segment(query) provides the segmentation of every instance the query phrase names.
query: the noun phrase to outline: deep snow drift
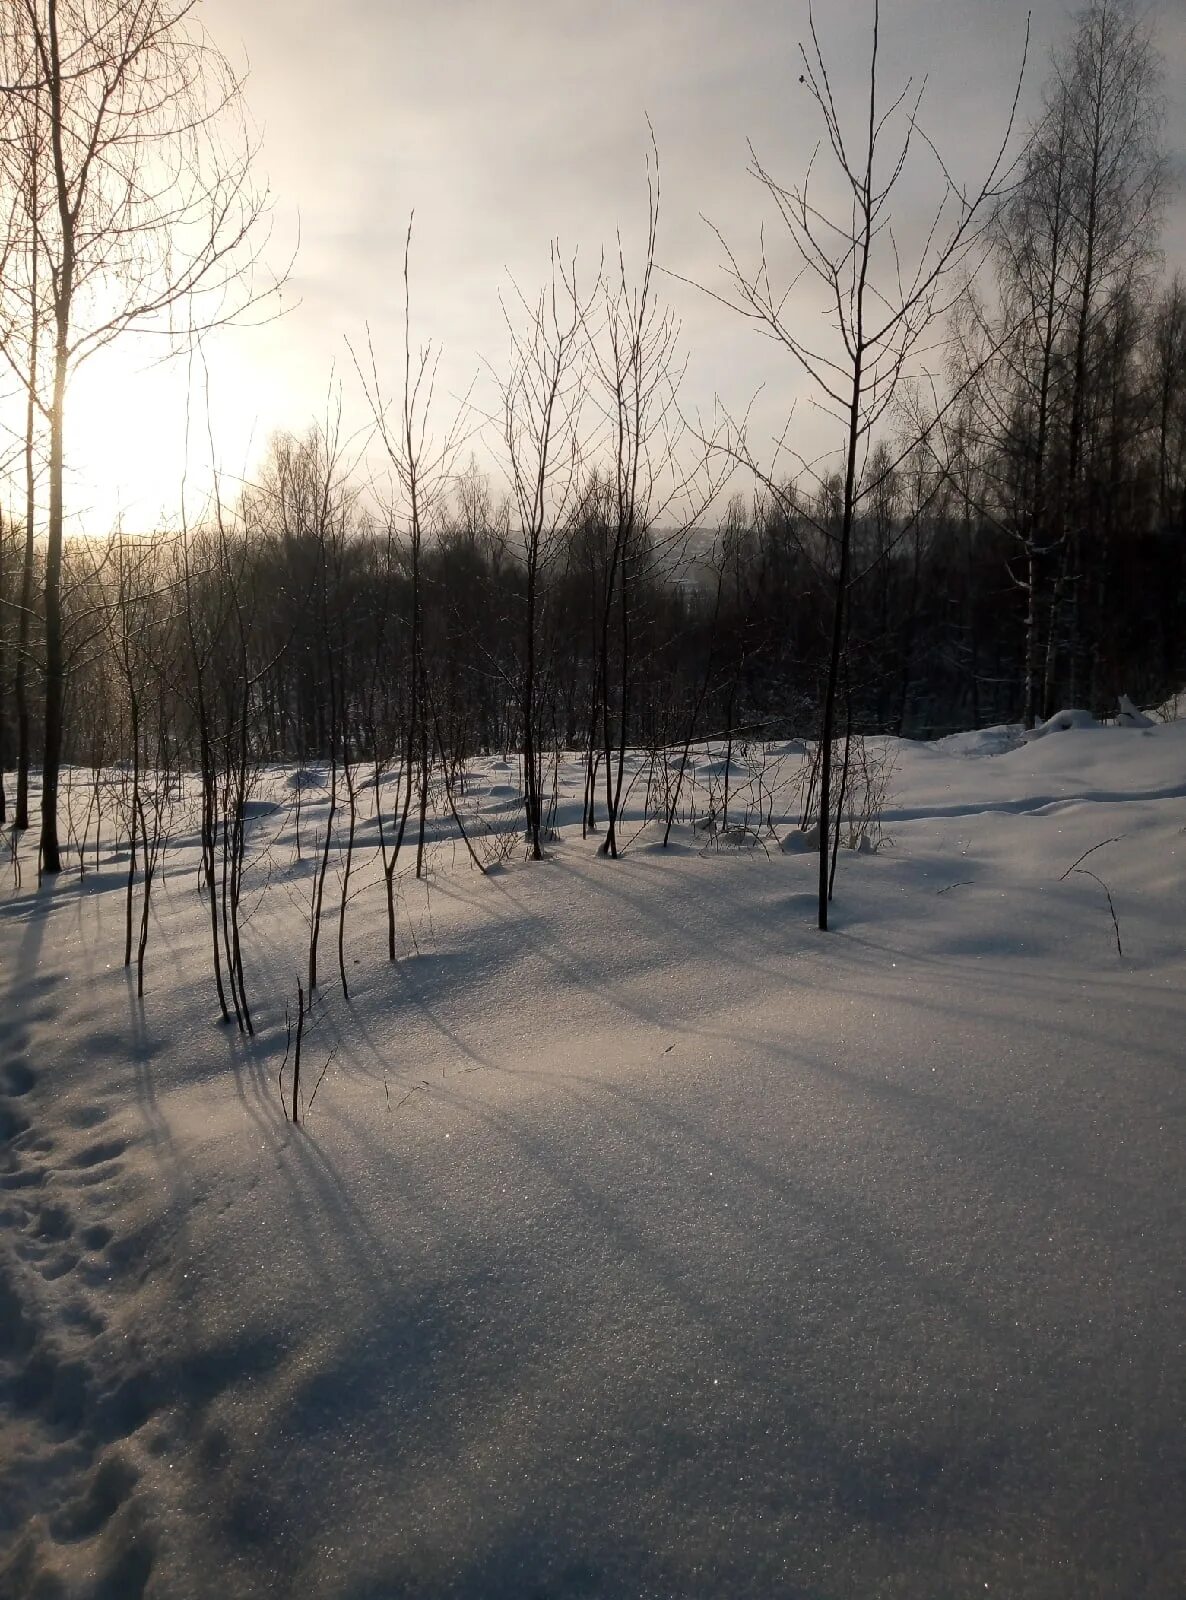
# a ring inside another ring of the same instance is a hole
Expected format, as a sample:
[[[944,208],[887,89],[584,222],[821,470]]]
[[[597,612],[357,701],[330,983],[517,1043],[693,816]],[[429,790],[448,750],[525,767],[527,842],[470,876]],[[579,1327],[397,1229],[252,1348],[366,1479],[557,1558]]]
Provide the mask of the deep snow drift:
[[[286,1122],[277,1084],[303,951],[323,790],[271,773],[254,808],[246,977],[259,1028],[254,1042],[216,1024],[191,826],[180,820],[158,889],[143,1003],[120,965],[126,853],[53,884],[8,887],[0,906],[0,1587],[4,1597],[543,1597],[1182,1596],[1186,1591],[1186,943],[1186,726],[1064,730],[1025,745],[1008,729],[926,745],[879,741],[889,780],[881,850],[841,854],[832,934],[814,930],[814,860],[765,836],[794,830],[801,746],[741,753],[730,776],[732,844],[685,820],[666,852],[641,817],[652,772],[639,760],[628,852],[615,863],[580,838],[580,763],[561,766],[553,858],[480,877],[440,820],[427,886],[401,878],[400,961],[389,966],[368,796],[345,942],[352,998],[342,999],[327,912],[321,996],[305,1045],[306,1123]],[[487,831],[516,817],[514,765],[485,761],[470,772],[468,816]],[[697,821],[720,810],[724,751],[698,752]]]

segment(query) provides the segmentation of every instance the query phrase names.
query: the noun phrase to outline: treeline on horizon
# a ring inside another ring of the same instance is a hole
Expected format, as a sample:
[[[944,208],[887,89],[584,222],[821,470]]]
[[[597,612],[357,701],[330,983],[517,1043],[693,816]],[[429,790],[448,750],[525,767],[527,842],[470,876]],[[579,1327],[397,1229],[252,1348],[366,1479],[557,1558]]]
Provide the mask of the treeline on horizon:
[[[71,647],[66,757],[88,767],[129,758],[129,703],[138,697],[141,734],[186,765],[196,766],[199,689],[226,697],[247,672],[253,692],[249,736],[260,760],[328,760],[333,739],[355,760],[395,747],[408,720],[414,646],[434,728],[456,756],[520,751],[528,634],[525,545],[511,498],[471,458],[418,540],[364,508],[323,429],[274,439],[258,482],[218,521],[185,534],[70,540],[65,548],[64,610]],[[854,523],[843,695],[855,731],[920,737],[1047,714],[1072,703],[1107,715],[1121,693],[1155,704],[1186,681],[1186,296],[1177,280],[1141,304],[1121,296],[1094,332],[1085,420],[1083,523],[1071,539],[1052,541],[1031,705],[1026,707],[1030,600],[1025,574],[1033,444],[1013,407],[1004,437],[974,438],[963,415],[949,424],[942,455],[931,438],[899,455],[891,441],[875,446],[868,470],[879,485]],[[816,735],[825,666],[842,486],[834,477],[801,505],[794,484],[731,499],[716,528],[640,525],[623,536],[610,477],[594,466],[537,559],[532,671],[536,745],[572,750],[597,742],[606,709],[628,746],[658,747],[733,729],[780,737]],[[10,523],[4,530],[4,572],[18,571],[24,530]],[[1049,497],[1065,495],[1065,460],[1051,449]],[[3,660],[10,674],[15,656],[15,618],[5,613]]]

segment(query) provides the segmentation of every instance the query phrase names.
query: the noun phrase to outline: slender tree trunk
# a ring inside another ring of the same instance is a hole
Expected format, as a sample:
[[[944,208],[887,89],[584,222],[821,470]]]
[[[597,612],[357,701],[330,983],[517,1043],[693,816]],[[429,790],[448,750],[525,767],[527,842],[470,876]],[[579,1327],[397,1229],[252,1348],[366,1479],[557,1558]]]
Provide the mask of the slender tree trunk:
[[[45,580],[45,676],[43,773],[41,807],[41,871],[54,874],[61,870],[57,808],[63,737],[65,671],[61,603],[65,399],[68,362],[68,342],[75,269],[75,217],[70,205],[63,146],[62,86],[56,0],[47,0],[52,148],[56,198],[61,235],[61,255],[54,286],[55,334],[53,386],[50,425],[49,490]]]
[[[668,845],[671,831],[676,814],[696,725],[710,684],[714,660],[723,583],[723,573],[719,571],[710,633],[709,646],[705,668],[689,717],[682,746],[679,772],[670,800],[662,844],[665,849]]]
[[[184,595],[186,629],[194,672],[196,708],[198,724],[201,795],[201,870],[209,907],[213,969],[221,1020],[226,1024],[230,1019],[224,987],[220,944],[216,868],[219,821],[218,777],[211,734],[210,711],[205,688],[206,656],[199,650],[194,623],[188,533],[183,531]]]
[[[61,869],[57,808],[64,732],[63,724],[65,673],[61,602],[63,523],[63,429],[67,362],[65,323],[60,321],[56,346],[49,470],[49,507],[45,577],[45,674],[44,735],[41,810],[41,851],[43,872],[57,874]]]
[[[9,760],[9,722],[7,702],[5,692],[7,680],[7,633],[5,627],[4,609],[8,603],[7,589],[7,533],[2,516],[0,516],[0,825],[7,823],[7,791],[5,783],[5,773]]]
[[[35,244],[30,253],[30,349],[25,421],[24,458],[25,490],[25,535],[21,582],[14,694],[17,716],[17,781],[14,826],[22,830],[29,828],[28,791],[31,757],[28,676],[34,585],[35,545],[36,481],[34,457],[40,331],[39,272],[39,253]],[[38,207],[37,167],[34,162],[31,175],[30,214],[35,217]]]
[[[133,751],[132,762],[132,784],[129,808],[129,859],[126,889],[126,914],[124,966],[129,968],[132,958],[134,907],[134,893],[137,859],[137,831],[143,819],[140,792],[139,710],[137,697],[133,691],[130,706],[130,719]],[[147,837],[144,838],[144,850],[147,858]]]
[[[538,551],[534,541],[528,552],[525,631],[525,667],[522,705],[524,786],[528,833],[532,860],[542,860],[540,833],[541,813],[540,793],[536,768],[535,707],[537,574]]]
[[[343,757],[343,770],[348,800],[348,830],[339,909],[337,946],[339,970],[344,999],[349,999],[349,994],[344,955],[344,936],[356,830],[357,812],[355,780],[350,761],[349,751],[344,742]]]
[[[854,510],[857,454],[860,434],[860,407],[863,372],[863,347],[860,341],[860,295],[863,291],[865,270],[862,266],[858,295],[858,341],[855,349],[839,562],[835,592],[830,653],[821,732],[820,767],[820,812],[818,878],[818,926],[821,931],[828,931],[830,859],[832,748],[835,724],[835,706],[842,656]],[[869,232],[866,225],[865,256],[867,261]]]
[[[331,702],[331,752],[329,806],[319,865],[314,880],[308,960],[308,979],[310,1002],[317,988],[318,979],[317,958],[324,889],[337,809],[337,762],[338,754],[336,692],[331,678],[330,692]]]

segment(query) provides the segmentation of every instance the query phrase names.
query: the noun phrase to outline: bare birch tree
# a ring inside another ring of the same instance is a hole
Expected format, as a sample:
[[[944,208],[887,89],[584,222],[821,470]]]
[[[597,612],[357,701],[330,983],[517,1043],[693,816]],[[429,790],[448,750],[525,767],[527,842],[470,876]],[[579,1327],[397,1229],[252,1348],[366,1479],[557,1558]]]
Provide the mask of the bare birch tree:
[[[413,351],[410,280],[410,256],[414,218],[408,220],[403,265],[403,310],[402,389],[394,400],[387,396],[369,330],[365,365],[351,348],[352,359],[391,475],[391,503],[387,511],[388,522],[406,533],[410,573],[411,613],[402,777],[404,792],[391,845],[380,835],[387,902],[389,959],[395,960],[394,877],[409,818],[414,789],[418,798],[417,878],[423,874],[431,754],[429,701],[425,680],[424,619],[422,568],[425,539],[443,516],[459,453],[464,444],[469,395],[463,398],[436,434],[440,414],[434,403],[441,348],[430,341]]]
[[[508,535],[523,585],[522,650],[519,687],[525,812],[532,859],[542,859],[539,700],[538,695],[540,624],[549,572],[557,556],[578,489],[582,463],[581,416],[587,392],[585,321],[594,295],[579,298],[575,260],[567,273],[559,270],[554,252],[551,284],[530,304],[515,286],[520,322],[503,303],[511,348],[508,374],[499,383],[501,403],[500,432],[516,520]]]
[[[29,249],[17,252],[0,288],[3,297],[29,306],[35,321],[30,335],[7,352],[46,426],[48,466],[44,592],[45,680],[41,845],[44,871],[60,871],[57,807],[65,686],[61,577],[69,382],[80,363],[133,328],[174,339],[171,308],[187,303],[186,331],[227,321],[257,297],[251,270],[258,262],[266,200],[250,180],[254,145],[242,115],[242,80],[196,21],[196,0],[11,0],[0,40],[0,72],[5,99],[20,106],[19,134],[0,147],[0,184],[23,198],[29,226]]]
[[[750,173],[768,199],[791,247],[797,267],[790,284],[777,284],[763,245],[756,268],[746,269],[718,230],[728,288],[717,297],[779,344],[810,385],[814,400],[842,431],[838,527],[819,524],[830,551],[832,601],[821,729],[818,923],[827,930],[831,832],[838,822],[832,803],[832,758],[852,564],[853,531],[858,508],[876,485],[867,467],[872,446],[910,378],[934,360],[933,343],[988,252],[991,221],[1007,175],[1007,154],[1022,81],[1018,78],[1001,142],[981,181],[971,188],[957,180],[918,120],[925,86],[909,81],[887,101],[879,77],[880,11],[874,0],[866,108],[856,139],[842,121],[813,17],[809,12],[810,46],[800,46],[801,82],[823,123],[823,136],[802,180],[784,185],[751,150]],[[912,257],[904,258],[894,226],[894,199],[907,165],[919,152],[932,160],[938,197]],[[804,294],[814,285],[824,326],[815,336],[801,333],[796,322]],[[821,194],[815,164],[821,149],[829,159],[836,198]],[[728,444],[737,458],[753,461],[743,423]],[[823,483],[819,467],[790,451],[799,469]],[[779,489],[773,469],[760,475],[767,488]]]

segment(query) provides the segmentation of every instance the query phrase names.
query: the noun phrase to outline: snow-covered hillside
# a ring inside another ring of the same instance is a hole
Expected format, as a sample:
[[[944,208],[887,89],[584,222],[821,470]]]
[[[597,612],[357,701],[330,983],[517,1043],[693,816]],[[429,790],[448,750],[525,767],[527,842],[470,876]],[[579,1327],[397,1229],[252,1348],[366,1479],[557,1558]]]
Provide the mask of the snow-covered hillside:
[[[278,1082],[303,969],[324,788],[266,773],[252,807],[244,962],[257,1036],[217,1025],[192,817],[179,816],[156,891],[143,1003],[122,967],[125,860],[104,841],[82,880],[6,882],[0,915],[0,1593],[6,1597],[556,1600],[691,1597],[1179,1597],[1186,1590],[1186,722],[1151,728],[1073,728],[1025,744],[1008,728],[921,745],[882,740],[870,756],[887,782],[879,850],[841,852],[831,933],[815,931],[813,856],[776,846],[799,825],[801,746],[739,752],[730,779],[729,838],[701,825],[721,813],[724,751],[697,751],[694,802],[666,848],[645,814],[655,764],[637,757],[625,856],[607,861],[580,832],[582,765],[561,764],[551,859],[478,874],[444,816],[434,823],[428,883],[400,877],[400,960],[389,965],[371,794],[364,792],[340,991],[331,864],[318,1001],[304,1039],[305,1120],[287,1121]],[[513,761],[472,767],[463,809],[484,851],[519,817]]]

